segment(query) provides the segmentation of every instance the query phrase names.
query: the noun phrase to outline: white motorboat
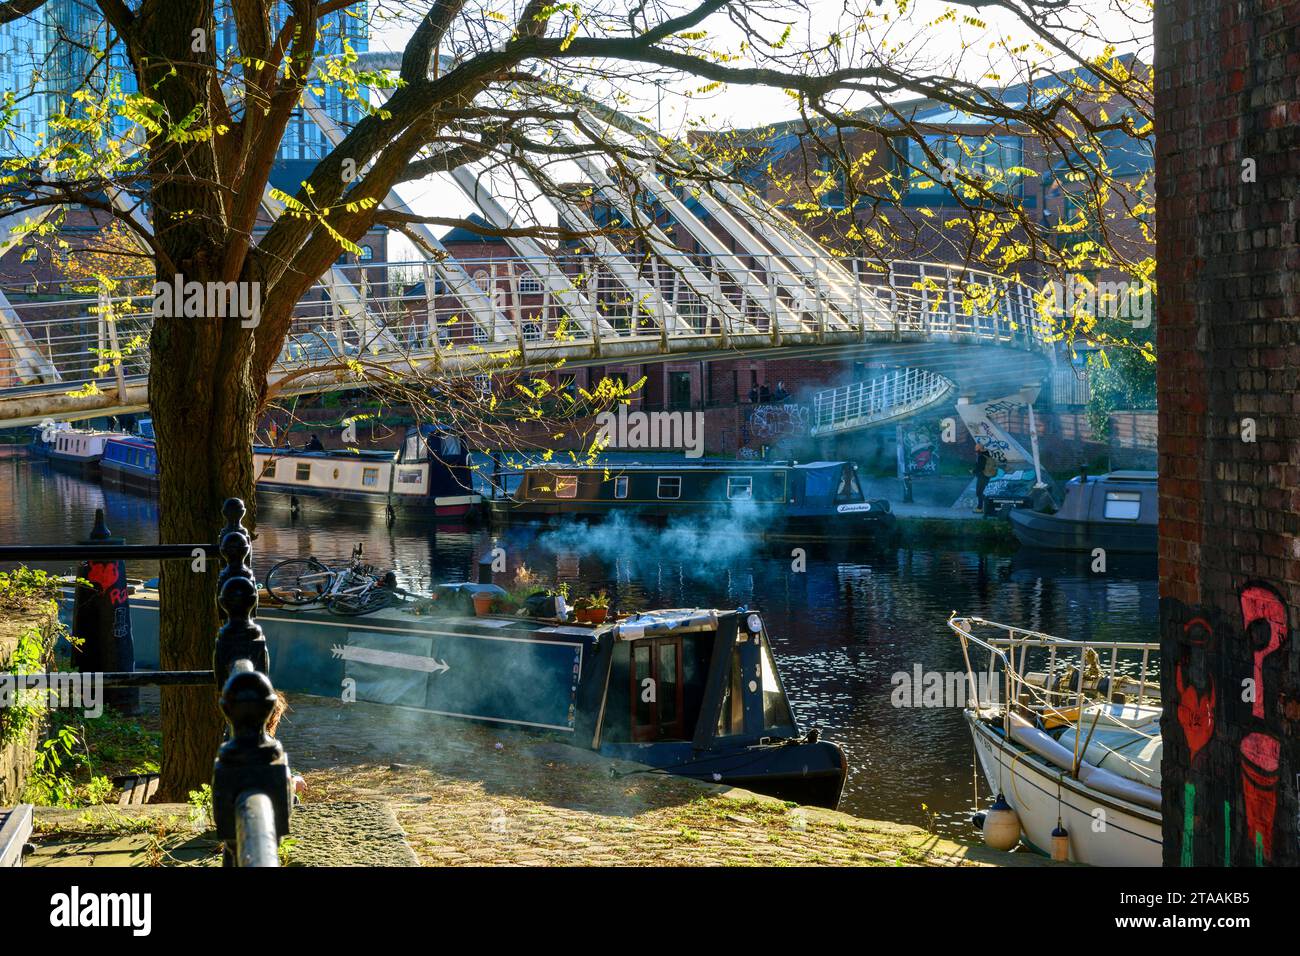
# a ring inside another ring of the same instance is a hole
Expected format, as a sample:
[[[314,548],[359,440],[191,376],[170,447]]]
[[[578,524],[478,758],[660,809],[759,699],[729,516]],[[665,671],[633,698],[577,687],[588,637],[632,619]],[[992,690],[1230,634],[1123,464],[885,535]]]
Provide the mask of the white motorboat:
[[[1069,860],[1101,866],[1160,866],[1162,861],[1160,696],[1158,677],[1158,644],[1069,640],[994,622],[954,616],[948,622],[961,641],[968,674],[968,704],[964,712],[989,789],[1002,796],[1018,816],[1022,842],[1039,852],[1049,853],[1055,835],[1064,840]],[[1001,699],[980,699],[979,694],[997,698],[999,688],[1006,688]]]

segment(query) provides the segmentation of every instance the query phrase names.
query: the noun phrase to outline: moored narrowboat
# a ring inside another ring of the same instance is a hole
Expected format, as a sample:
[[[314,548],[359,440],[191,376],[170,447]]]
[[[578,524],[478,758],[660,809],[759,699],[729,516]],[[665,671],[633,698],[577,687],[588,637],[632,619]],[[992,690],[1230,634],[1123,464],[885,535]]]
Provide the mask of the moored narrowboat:
[[[494,517],[506,520],[539,520],[561,515],[593,517],[619,513],[657,520],[700,515],[748,520],[757,530],[776,536],[849,537],[892,528],[896,519],[887,500],[865,500],[855,465],[846,461],[763,463],[722,461],[705,463],[681,462],[650,464],[539,465],[493,476],[498,495],[489,503]]]
[[[460,437],[431,425],[409,429],[398,452],[349,449],[311,451],[255,445],[254,462],[257,495],[272,505],[283,504],[296,512],[303,508],[330,513],[355,514],[385,513],[395,519],[464,521],[473,518],[481,508],[482,498],[472,491],[467,447]]]
[[[1016,509],[1008,512],[1013,532],[1022,545],[1040,549],[1090,552],[1097,548],[1120,553],[1155,553],[1157,546],[1158,502],[1156,473],[1143,471],[1114,471],[1098,476],[1079,475],[1065,484],[1065,499],[1060,509],[1053,513],[1027,509]]]
[[[147,492],[157,492],[159,479],[158,460],[151,418],[140,421],[135,435],[113,438],[106,443],[100,463],[101,474],[104,480],[129,489]]]
[[[119,432],[72,428],[55,432],[46,456],[52,464],[61,469],[89,475],[98,474],[106,445],[110,440],[129,437],[126,433]]]
[[[445,600],[434,603],[457,607],[451,614],[414,614],[401,607],[386,608],[359,618],[340,618],[316,606],[259,608],[256,618],[269,643],[272,681],[279,690],[334,697],[348,687],[358,700],[539,733],[609,757],[634,761],[665,772],[747,789],[810,805],[836,807],[845,781],[846,761],[838,745],[801,732],[783,688],[762,617],[755,611],[698,609],[654,611],[599,625],[500,615],[462,617],[463,602]],[[140,587],[130,597],[137,661],[147,666],[157,663],[158,592]]]

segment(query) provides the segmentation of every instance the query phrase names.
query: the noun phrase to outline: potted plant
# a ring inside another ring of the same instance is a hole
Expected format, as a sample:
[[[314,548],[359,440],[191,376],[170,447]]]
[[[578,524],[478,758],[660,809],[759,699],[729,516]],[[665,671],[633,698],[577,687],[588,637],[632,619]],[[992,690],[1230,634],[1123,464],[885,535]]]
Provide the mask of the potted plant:
[[[494,603],[496,602],[497,595],[490,592],[475,592],[473,595],[473,601],[476,615],[483,616],[492,613]]]
[[[607,594],[603,589],[599,594],[595,594],[576,600],[574,605],[577,621],[584,623],[598,624],[603,623],[607,619],[609,599]]]

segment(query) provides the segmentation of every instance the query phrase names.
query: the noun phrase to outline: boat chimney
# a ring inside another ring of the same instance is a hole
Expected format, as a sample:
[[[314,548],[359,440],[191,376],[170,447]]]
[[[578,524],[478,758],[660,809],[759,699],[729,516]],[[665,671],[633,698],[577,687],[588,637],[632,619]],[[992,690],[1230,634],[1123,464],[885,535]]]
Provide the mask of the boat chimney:
[[[477,582],[480,584],[493,584],[493,559],[490,552],[481,558],[478,564],[478,573]]]

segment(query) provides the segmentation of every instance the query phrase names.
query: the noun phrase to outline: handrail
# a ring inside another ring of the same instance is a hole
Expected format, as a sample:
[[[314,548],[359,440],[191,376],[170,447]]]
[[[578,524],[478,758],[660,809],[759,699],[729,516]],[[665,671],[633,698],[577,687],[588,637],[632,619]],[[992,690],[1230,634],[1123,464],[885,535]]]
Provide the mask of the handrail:
[[[960,638],[968,679],[968,695],[977,684],[969,650],[971,643],[989,653],[988,674],[994,673],[995,661],[1001,661],[1008,685],[1002,713],[1004,731],[1009,735],[1011,728],[1010,719],[1014,703],[1020,701],[1022,693],[1027,691],[1043,715],[1068,716],[1051,701],[1051,691],[1027,682],[1023,673],[1027,651],[1031,648],[1049,648],[1048,679],[1055,672],[1058,651],[1079,650],[1078,684],[1074,689],[1076,709],[1082,714],[1085,697],[1085,674],[1088,650],[1110,650],[1112,654],[1106,696],[1108,702],[1113,701],[1118,678],[1118,656],[1120,651],[1142,652],[1141,672],[1135,700],[1158,699],[1158,684],[1154,698],[1147,690],[1150,655],[1160,651],[1159,642],[1131,642],[1064,639],[1043,633],[974,617],[959,617],[954,611],[946,624]],[[978,625],[998,629],[1007,636],[985,639],[976,635],[973,628]],[[968,696],[967,707],[976,710],[983,704],[978,699]],[[1013,662],[1017,649],[1020,653],[1019,666]]]

